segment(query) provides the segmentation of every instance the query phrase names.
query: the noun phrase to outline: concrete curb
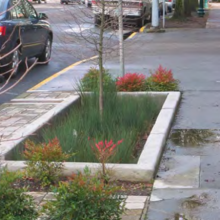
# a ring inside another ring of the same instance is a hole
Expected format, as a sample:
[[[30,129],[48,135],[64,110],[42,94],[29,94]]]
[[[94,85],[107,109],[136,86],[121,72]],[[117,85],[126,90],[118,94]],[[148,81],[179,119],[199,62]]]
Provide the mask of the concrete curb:
[[[106,166],[110,171],[113,178],[121,180],[132,181],[149,181],[153,179],[162,154],[169,131],[181,96],[180,92],[136,92],[132,93],[121,93],[121,95],[138,95],[167,96],[153,128],[145,144],[142,152],[140,156],[137,164],[107,164]],[[79,96],[73,95],[66,100],[62,103],[58,105],[53,109],[48,112],[26,128],[25,131],[26,136],[34,132],[47,122],[54,116],[59,113],[68,106],[79,99]],[[63,174],[66,175],[70,175],[73,173],[82,172],[86,166],[94,173],[100,170],[101,167],[99,163],[83,163],[66,162],[64,164],[65,168]],[[25,161],[4,161],[3,163],[7,166],[9,170],[14,171],[26,168],[25,167]],[[10,148],[11,150],[19,142],[11,142]],[[20,143],[23,140],[19,140]]]

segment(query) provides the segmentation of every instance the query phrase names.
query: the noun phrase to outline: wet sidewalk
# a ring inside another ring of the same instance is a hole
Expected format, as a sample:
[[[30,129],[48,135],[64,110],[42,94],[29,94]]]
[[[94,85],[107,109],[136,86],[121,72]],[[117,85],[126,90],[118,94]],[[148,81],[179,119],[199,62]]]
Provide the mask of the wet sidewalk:
[[[210,8],[209,14],[209,18],[206,25],[206,28],[220,28],[220,14],[219,12],[220,8],[220,4],[218,3],[209,3],[209,10]]]
[[[171,68],[175,78],[180,81],[180,88],[182,92],[182,100],[171,131],[170,138],[167,142],[167,146],[155,181],[147,218],[149,220],[220,220],[220,122],[220,118],[219,114],[220,104],[220,16],[220,6],[212,3],[212,9],[209,13],[208,25],[206,29],[195,29],[169,30],[162,34],[151,33],[153,34],[139,33],[133,38],[125,41],[125,66],[126,72],[136,73],[142,73],[149,77],[150,71],[156,69],[160,64],[167,68]],[[8,128],[8,136],[3,138],[18,139],[11,134],[18,129],[31,130],[27,126],[38,117],[45,113],[45,108],[48,104],[48,111],[67,99],[61,95],[70,96],[77,85],[77,81],[85,74],[90,67],[95,65],[95,60],[90,60],[89,62],[81,63],[69,69],[46,83],[34,88],[27,93],[27,97],[21,97],[19,98],[31,100],[20,100],[17,102],[10,103],[10,106],[3,106],[6,110],[8,117],[4,118],[4,122]],[[119,58],[117,53],[110,57],[105,64],[105,68],[114,76],[119,76]],[[6,121],[17,115],[21,116],[20,121]],[[5,145],[0,145],[4,151],[6,147],[10,147],[9,143],[5,141]],[[6,132],[5,127],[0,125],[2,127],[1,136]],[[19,137],[24,137],[24,132],[22,132]],[[29,110],[34,111],[32,115]],[[41,100],[46,99],[46,103]]]
[[[181,83],[183,94],[183,98],[172,129],[167,144],[153,188],[147,219],[150,220],[220,220],[220,125],[219,121],[220,95],[220,75],[218,66],[220,51],[214,48],[214,44],[218,47],[220,43],[220,37],[215,36],[211,33],[219,33],[220,27],[220,4],[212,4],[207,24],[207,29],[201,35],[201,40],[206,34],[210,36],[209,40],[199,45],[203,49],[202,54],[196,54],[194,49],[194,55],[197,56],[197,60],[193,59],[189,62],[183,62],[185,68],[190,68],[192,73],[184,77],[184,70],[179,77],[180,81],[188,80],[187,84]],[[191,68],[197,64],[197,68]]]

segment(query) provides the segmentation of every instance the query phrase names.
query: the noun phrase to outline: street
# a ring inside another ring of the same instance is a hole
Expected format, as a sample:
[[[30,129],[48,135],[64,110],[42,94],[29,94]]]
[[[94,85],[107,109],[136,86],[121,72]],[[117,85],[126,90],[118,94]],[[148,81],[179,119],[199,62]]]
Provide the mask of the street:
[[[0,104],[4,103],[14,98],[40,82],[46,78],[61,70],[69,65],[78,61],[84,59],[97,55],[96,45],[95,40],[98,37],[99,29],[94,26],[93,21],[93,16],[91,8],[87,8],[83,5],[77,3],[66,5],[61,5],[59,0],[48,0],[47,4],[42,2],[41,4],[33,3],[33,4],[37,11],[46,13],[52,26],[53,32],[54,34],[52,52],[52,57],[49,65],[38,65],[34,67],[20,83],[0,97]],[[117,31],[115,32],[110,29],[105,31],[105,45],[106,49],[110,49],[115,45],[117,45],[118,41]],[[21,77],[25,70],[25,65],[21,63],[18,75],[15,79],[11,79],[6,88],[10,87],[12,85]],[[29,66],[34,60],[28,60]]]

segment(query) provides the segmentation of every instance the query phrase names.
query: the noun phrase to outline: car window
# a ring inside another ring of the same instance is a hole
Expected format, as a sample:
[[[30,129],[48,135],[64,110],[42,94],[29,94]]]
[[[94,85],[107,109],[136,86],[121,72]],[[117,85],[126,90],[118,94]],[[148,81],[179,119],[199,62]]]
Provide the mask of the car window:
[[[4,0],[0,0],[0,20],[4,19],[6,15],[8,2]]]
[[[35,10],[31,4],[25,0],[24,1],[24,6],[27,13],[28,18],[33,19],[37,19],[38,17],[38,16]]]
[[[12,8],[10,9],[11,19],[20,19],[27,18],[27,17],[24,6],[23,7],[22,0],[13,0],[12,3]]]

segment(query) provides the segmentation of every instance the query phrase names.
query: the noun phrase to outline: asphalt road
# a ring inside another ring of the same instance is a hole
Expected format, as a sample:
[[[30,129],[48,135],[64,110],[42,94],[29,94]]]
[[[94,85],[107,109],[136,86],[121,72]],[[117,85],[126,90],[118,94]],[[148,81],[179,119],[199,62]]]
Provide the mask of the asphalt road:
[[[99,29],[94,27],[93,20],[93,15],[91,9],[79,4],[65,5],[61,5],[59,0],[48,0],[46,4],[33,4],[38,12],[43,12],[47,14],[52,25],[54,33],[54,37],[52,53],[52,57],[49,65],[36,65],[20,83],[10,90],[0,96],[0,104],[4,103],[19,95],[48,77],[77,61],[88,58],[97,54],[95,47],[96,38],[98,37]],[[105,41],[106,51],[118,43],[117,33],[110,29],[105,31]],[[21,77],[25,70],[25,66],[24,64],[20,66],[18,76],[10,81],[6,88],[12,85]],[[33,64],[33,60],[29,60],[29,65]]]

